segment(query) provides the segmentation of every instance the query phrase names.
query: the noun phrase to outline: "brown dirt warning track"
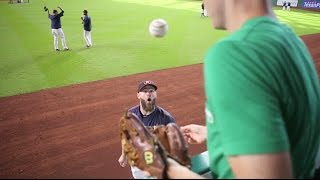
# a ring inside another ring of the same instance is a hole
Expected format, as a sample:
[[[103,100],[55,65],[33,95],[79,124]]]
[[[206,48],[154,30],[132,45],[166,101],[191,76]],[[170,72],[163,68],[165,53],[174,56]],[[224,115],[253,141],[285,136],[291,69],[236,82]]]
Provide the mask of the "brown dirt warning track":
[[[116,78],[60,88],[45,90],[37,92],[9,97],[0,98],[0,178],[118,178],[131,178],[131,173],[129,167],[122,168],[118,163],[121,149],[119,137],[118,122],[125,109],[137,104],[136,93],[137,83],[146,79],[154,80],[158,85],[158,104],[168,110],[176,119],[179,125],[193,123],[204,124],[204,94],[203,89],[202,64],[193,65]],[[320,34],[303,36],[302,38],[308,46],[314,58],[317,69],[320,75]],[[190,150],[191,156],[206,150],[205,145],[191,145]]]

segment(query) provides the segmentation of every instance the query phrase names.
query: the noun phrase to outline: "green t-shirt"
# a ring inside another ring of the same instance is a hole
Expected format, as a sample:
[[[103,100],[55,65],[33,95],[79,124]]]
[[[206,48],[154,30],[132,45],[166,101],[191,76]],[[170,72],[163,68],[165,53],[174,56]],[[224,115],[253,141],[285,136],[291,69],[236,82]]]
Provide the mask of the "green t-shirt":
[[[235,178],[227,161],[227,156],[237,155],[260,154],[273,153],[287,151],[291,153],[294,174],[295,178],[309,178],[313,177],[315,162],[315,157],[319,146],[320,130],[320,87],[318,78],[312,58],[303,42],[290,28],[274,19],[266,16],[249,19],[239,30],[219,42],[208,51],[204,64],[204,73],[206,101],[206,123],[208,130],[208,137],[207,141],[211,170],[218,175],[218,178]]]

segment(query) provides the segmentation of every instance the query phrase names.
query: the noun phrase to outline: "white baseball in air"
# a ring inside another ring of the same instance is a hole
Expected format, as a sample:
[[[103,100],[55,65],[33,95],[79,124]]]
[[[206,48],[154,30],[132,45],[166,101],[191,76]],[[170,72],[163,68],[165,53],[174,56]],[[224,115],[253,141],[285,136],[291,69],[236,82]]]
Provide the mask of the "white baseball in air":
[[[168,30],[168,26],[167,22],[163,19],[156,19],[152,21],[149,26],[149,31],[151,35],[155,37],[160,38],[165,36]]]

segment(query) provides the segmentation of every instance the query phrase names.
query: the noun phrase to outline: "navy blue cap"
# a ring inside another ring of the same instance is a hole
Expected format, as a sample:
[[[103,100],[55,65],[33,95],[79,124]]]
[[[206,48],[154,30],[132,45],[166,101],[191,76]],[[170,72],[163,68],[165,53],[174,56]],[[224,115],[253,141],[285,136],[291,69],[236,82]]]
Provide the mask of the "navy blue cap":
[[[148,86],[153,86],[156,91],[157,89],[157,88],[156,84],[152,81],[151,80],[147,80],[145,81],[141,81],[143,82],[139,83],[138,88],[138,92],[140,92],[144,87],[150,85]]]

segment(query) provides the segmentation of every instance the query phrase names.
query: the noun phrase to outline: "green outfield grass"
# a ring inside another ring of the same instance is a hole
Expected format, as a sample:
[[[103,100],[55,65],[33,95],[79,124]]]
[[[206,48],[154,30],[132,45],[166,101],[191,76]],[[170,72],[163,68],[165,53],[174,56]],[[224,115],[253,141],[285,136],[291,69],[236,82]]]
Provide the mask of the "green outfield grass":
[[[2,43],[0,51],[1,55],[0,66],[0,97],[10,96],[49,88],[99,80],[168,68],[201,63],[205,52],[211,44],[225,36],[228,32],[213,30],[209,19],[200,17],[200,1],[180,0],[88,0],[81,1],[77,0],[30,0],[30,3],[22,4],[14,4],[0,3],[0,10],[3,14],[0,18],[0,31]],[[289,13],[276,8],[276,12],[280,19],[291,26],[300,35],[320,32],[320,26],[317,22],[320,18],[319,14],[294,9]],[[50,21],[47,17],[47,13],[43,11],[44,4],[51,10],[59,5],[65,10],[65,15],[62,19],[62,25],[70,51],[66,52],[55,52],[53,48],[53,38],[51,34]],[[93,28],[92,34],[93,48],[86,49],[82,35],[83,31],[80,19],[83,9],[88,9],[89,14],[92,18]],[[166,37],[159,39],[150,36],[148,30],[149,23],[156,18],[162,18],[167,20],[169,24],[169,30]]]

